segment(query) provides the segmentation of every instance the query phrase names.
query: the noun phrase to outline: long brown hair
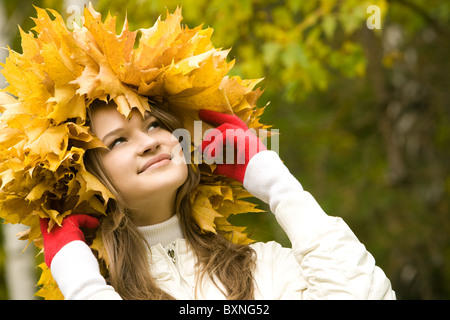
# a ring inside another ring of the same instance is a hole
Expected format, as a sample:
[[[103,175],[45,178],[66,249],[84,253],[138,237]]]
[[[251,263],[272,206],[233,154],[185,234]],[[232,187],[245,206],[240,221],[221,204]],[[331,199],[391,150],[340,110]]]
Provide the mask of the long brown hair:
[[[142,300],[153,299],[174,299],[170,295],[158,287],[151,275],[148,260],[148,253],[149,247],[126,208],[122,205],[120,194],[117,189],[106,175],[99,150],[95,149],[87,151],[84,159],[87,170],[96,176],[115,196],[117,201],[109,201],[107,216],[103,218],[99,229],[109,260],[107,280],[124,299]],[[226,240],[221,233],[202,232],[193,218],[190,196],[200,182],[200,169],[192,164],[188,164],[188,177],[186,181],[178,190],[175,202],[175,209],[180,221],[183,232],[188,244],[193,250],[197,258],[197,287],[205,276],[210,278],[221,291],[220,283],[225,290],[224,294],[229,299],[254,299],[254,287],[253,274],[255,263],[255,254],[253,249],[247,245],[238,245]],[[158,107],[152,106],[151,113],[171,132],[181,127],[180,122],[172,115]]]

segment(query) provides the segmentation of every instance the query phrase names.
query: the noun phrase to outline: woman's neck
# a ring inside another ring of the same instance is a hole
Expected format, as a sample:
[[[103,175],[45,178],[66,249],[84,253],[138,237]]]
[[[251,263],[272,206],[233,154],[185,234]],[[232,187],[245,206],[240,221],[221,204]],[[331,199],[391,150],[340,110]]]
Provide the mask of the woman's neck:
[[[176,190],[172,192],[167,192],[169,191],[165,190],[145,197],[145,201],[143,200],[140,204],[134,203],[128,206],[132,215],[134,220],[138,226],[143,226],[156,225],[162,223],[166,221],[172,217],[175,211]]]
[[[164,247],[176,240],[182,238],[184,238],[180,222],[177,215],[175,213],[172,217],[165,221],[157,224],[150,225],[138,227],[139,230],[142,234],[150,246],[156,245],[160,242]]]

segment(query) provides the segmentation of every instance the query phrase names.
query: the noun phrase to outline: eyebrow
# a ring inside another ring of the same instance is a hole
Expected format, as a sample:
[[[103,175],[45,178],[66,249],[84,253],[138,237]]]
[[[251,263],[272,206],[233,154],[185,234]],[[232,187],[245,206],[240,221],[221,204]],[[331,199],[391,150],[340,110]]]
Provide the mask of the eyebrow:
[[[104,141],[110,136],[112,136],[118,133],[119,132],[124,130],[124,128],[120,127],[111,131],[107,134],[100,140],[104,143],[105,143]]]

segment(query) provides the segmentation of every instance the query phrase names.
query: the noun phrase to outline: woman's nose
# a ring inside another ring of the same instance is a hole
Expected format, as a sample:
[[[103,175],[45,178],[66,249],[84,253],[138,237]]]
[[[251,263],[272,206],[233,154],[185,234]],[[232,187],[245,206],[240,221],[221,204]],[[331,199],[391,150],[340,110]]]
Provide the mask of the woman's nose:
[[[147,134],[143,132],[139,132],[137,142],[138,140],[137,152],[140,156],[146,153],[151,153],[156,151],[160,145],[160,142],[154,137],[150,136]]]

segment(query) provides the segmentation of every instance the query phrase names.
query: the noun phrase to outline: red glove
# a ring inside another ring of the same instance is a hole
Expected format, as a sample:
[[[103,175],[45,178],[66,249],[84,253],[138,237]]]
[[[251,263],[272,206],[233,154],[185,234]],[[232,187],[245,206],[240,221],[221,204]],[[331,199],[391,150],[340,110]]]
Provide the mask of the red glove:
[[[226,147],[234,147],[233,151],[235,156],[231,164],[226,158],[223,164],[218,163],[215,173],[222,174],[228,177],[243,183],[246,169],[249,162],[252,157],[259,152],[267,149],[258,137],[250,131],[246,124],[241,119],[235,115],[233,116],[217,112],[203,109],[198,113],[201,119],[215,125],[219,125],[216,129],[207,135],[202,142],[201,151],[208,159],[215,158],[219,156],[223,158],[223,154],[215,154],[217,150],[222,150]]]
[[[52,229],[49,234],[47,231],[48,227],[48,219],[40,219],[40,228],[43,236],[44,248],[44,256],[47,266],[50,267],[54,256],[67,244],[73,241],[80,240],[85,242],[85,237],[80,228],[85,227],[91,229],[97,228],[100,224],[98,219],[94,217],[86,215],[68,215],[62,222],[61,227],[56,225]]]

